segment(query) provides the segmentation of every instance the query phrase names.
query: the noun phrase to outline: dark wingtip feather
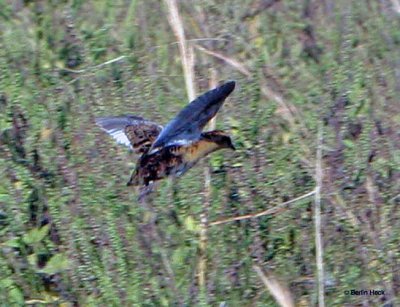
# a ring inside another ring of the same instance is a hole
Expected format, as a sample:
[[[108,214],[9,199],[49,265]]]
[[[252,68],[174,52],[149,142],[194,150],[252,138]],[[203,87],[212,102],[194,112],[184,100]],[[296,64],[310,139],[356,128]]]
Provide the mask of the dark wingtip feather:
[[[227,97],[228,97],[235,88],[235,81],[228,81],[217,87],[204,93],[191,102],[183,109],[179,113],[173,120],[169,122],[153,144],[150,150],[151,151],[168,143],[171,144],[183,139],[188,141],[193,140],[199,137],[202,130],[206,124],[218,111]]]
[[[221,91],[226,98],[235,88],[236,82],[234,81],[228,81],[223,84],[220,86],[216,88]]]
[[[226,89],[230,92],[231,92],[235,89],[236,83],[236,82],[232,80],[230,80],[226,82],[221,86],[228,88]]]
[[[219,108],[215,110],[216,113],[224,101],[231,93],[235,88],[236,83],[234,82],[236,81],[227,81],[221,85],[203,94],[197,98],[193,101],[192,101],[191,105],[195,105],[197,102],[198,108],[198,110],[205,111],[205,108],[208,108],[214,105],[219,104]]]

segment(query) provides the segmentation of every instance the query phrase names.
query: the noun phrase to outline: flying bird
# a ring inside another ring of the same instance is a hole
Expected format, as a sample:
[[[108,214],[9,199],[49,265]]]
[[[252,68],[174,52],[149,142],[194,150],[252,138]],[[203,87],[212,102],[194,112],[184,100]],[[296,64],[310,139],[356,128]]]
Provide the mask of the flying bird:
[[[133,173],[127,185],[140,186],[148,186],[157,181],[169,176],[180,176],[196,164],[200,159],[217,150],[225,148],[236,150],[229,135],[221,130],[203,132],[203,128],[216,114],[225,100],[235,88],[235,81],[229,81],[220,86],[205,93],[194,100],[184,108],[164,127],[158,124],[138,116],[131,115],[104,117],[96,118],[96,124],[113,137],[117,142],[130,147],[136,153],[140,155]]]

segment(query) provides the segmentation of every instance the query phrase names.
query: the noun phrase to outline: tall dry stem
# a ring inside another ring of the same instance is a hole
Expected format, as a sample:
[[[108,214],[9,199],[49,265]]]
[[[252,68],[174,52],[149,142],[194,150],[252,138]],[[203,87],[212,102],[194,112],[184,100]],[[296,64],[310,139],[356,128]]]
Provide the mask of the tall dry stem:
[[[253,268],[254,270],[264,284],[269,293],[273,296],[280,306],[287,307],[295,307],[292,296],[288,288],[277,280],[271,273],[264,272],[262,268],[258,265],[254,263]]]
[[[190,101],[196,97],[194,69],[194,52],[192,47],[187,44],[183,23],[179,13],[177,2],[174,0],[164,0],[167,6],[168,20],[171,27],[178,42],[179,48],[183,69],[186,87],[187,94]]]
[[[322,160],[322,149],[323,137],[322,124],[320,124],[318,129],[317,142],[316,169],[316,178],[315,201],[315,229],[316,259],[318,286],[318,303],[320,307],[325,307],[324,292],[324,277],[323,254],[322,232],[321,227],[321,191],[323,179]]]

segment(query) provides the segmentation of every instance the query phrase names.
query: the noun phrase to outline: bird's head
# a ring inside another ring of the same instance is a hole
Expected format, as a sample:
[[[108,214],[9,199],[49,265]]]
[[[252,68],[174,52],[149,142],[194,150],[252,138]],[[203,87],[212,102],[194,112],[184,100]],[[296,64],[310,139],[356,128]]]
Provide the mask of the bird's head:
[[[224,132],[219,130],[214,130],[216,131],[211,131],[203,133],[202,135],[204,138],[217,144],[219,148],[228,148],[234,150],[236,150],[230,137],[227,133]]]

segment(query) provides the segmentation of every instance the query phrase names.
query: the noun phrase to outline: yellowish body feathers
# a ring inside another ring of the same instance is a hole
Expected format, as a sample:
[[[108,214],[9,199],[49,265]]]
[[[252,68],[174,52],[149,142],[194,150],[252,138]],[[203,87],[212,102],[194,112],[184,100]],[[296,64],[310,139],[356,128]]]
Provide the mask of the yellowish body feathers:
[[[184,159],[184,160],[190,163],[190,162],[194,162],[202,158],[208,154],[218,149],[220,147],[214,142],[213,142],[206,140],[201,140],[196,142],[191,146],[182,148],[184,149],[183,155]]]

